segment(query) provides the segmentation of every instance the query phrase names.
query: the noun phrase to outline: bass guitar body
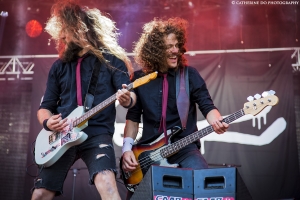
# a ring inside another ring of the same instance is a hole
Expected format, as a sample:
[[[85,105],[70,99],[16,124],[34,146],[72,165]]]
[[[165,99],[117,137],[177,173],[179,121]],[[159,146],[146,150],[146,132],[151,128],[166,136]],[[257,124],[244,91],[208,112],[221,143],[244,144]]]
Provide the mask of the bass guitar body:
[[[166,144],[164,136],[164,133],[159,136],[156,140],[151,143],[147,144],[139,144],[133,145],[132,150],[135,156],[135,157],[139,164],[136,169],[130,172],[125,172],[121,170],[123,180],[125,185],[128,190],[134,192],[138,185],[142,180],[150,167],[153,165],[173,167],[177,167],[179,165],[175,164],[169,164],[167,160],[161,153],[161,149],[167,146],[170,144],[171,138],[182,131],[180,127],[173,127],[172,129],[167,131],[168,139],[168,144]],[[120,164],[120,169],[122,169],[122,159],[121,157]]]

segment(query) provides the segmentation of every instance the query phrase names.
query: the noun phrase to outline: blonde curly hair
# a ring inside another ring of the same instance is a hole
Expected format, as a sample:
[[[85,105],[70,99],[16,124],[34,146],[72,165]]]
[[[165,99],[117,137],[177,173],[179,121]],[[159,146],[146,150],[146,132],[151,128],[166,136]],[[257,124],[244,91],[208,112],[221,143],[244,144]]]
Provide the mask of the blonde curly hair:
[[[71,0],[60,0],[55,3],[52,7],[51,12],[51,16],[48,20],[46,24],[45,31],[48,32],[56,43],[56,47],[59,52],[61,47],[65,45],[64,44],[60,37],[60,33],[66,29],[73,34],[74,38],[73,42],[82,48],[86,48],[91,52],[98,57],[99,60],[107,62],[103,56],[100,47],[109,51],[109,52],[125,62],[129,73],[132,73],[133,71],[132,65],[130,60],[127,56],[125,51],[118,43],[118,38],[119,34],[115,25],[115,22],[103,14],[99,10],[95,8],[91,9],[87,7],[83,7],[77,4]]]

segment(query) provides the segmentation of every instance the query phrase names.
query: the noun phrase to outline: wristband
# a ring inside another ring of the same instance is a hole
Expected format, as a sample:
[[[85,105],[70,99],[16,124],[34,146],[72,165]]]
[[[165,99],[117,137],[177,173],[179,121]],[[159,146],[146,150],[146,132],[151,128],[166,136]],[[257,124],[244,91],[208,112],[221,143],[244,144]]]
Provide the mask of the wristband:
[[[123,155],[126,151],[130,151],[132,150],[132,146],[134,142],[134,140],[132,138],[128,137],[124,138],[123,141],[122,153]]]
[[[133,102],[132,96],[131,98],[130,96],[131,101],[130,99],[130,104],[127,106],[122,106],[127,109],[131,107]]]
[[[45,119],[43,122],[43,128],[47,131],[53,131],[47,127],[47,123],[48,119]]]

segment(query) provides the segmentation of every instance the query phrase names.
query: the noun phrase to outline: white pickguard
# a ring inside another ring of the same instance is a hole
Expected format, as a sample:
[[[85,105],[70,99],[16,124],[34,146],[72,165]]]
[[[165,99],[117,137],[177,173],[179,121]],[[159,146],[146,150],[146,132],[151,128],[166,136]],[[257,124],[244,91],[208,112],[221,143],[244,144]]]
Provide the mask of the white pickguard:
[[[71,146],[77,145],[81,143],[86,140],[88,136],[84,132],[80,131],[86,127],[87,127],[88,123],[86,123],[79,127],[73,127],[73,129],[61,132],[57,134],[58,136],[56,140],[50,144],[49,136],[51,135],[54,136],[53,132],[42,129],[37,137],[35,147],[35,160],[38,165],[43,165],[44,167],[48,167],[55,163]],[[71,119],[76,119],[84,114],[84,110],[83,106],[79,106],[66,118]],[[69,133],[70,137],[66,136],[67,133]]]

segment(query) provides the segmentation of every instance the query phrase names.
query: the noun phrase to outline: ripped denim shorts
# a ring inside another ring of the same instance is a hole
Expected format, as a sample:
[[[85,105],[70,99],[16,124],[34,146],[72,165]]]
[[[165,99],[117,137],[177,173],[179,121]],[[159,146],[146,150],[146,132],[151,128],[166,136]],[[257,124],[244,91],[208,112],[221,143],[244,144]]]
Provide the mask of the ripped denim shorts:
[[[81,158],[85,163],[88,169],[90,178],[89,183],[94,185],[94,177],[100,172],[107,170],[113,171],[116,175],[116,162],[114,149],[112,141],[112,136],[105,134],[90,137],[80,145],[74,146],[69,149],[64,153],[62,157],[49,167],[41,169],[39,176],[35,180],[33,191],[36,188],[44,188],[51,191],[55,191],[57,196],[63,194],[63,185],[69,170],[76,160]]]

